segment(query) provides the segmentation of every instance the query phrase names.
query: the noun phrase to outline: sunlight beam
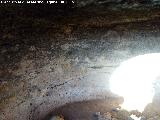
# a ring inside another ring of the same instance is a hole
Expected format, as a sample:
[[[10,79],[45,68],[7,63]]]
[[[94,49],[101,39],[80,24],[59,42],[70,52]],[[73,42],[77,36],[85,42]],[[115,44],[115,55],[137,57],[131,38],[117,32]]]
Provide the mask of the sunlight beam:
[[[153,83],[154,83],[156,78],[160,75],[160,54],[158,53],[151,53],[153,54],[148,54],[142,55],[135,57],[123,62],[115,71],[112,75],[110,79],[110,88],[112,92],[119,95],[124,97],[124,102],[121,106],[122,108],[130,111],[131,110],[137,110],[141,112],[142,112],[147,104],[152,102],[152,101],[154,94],[154,88]]]

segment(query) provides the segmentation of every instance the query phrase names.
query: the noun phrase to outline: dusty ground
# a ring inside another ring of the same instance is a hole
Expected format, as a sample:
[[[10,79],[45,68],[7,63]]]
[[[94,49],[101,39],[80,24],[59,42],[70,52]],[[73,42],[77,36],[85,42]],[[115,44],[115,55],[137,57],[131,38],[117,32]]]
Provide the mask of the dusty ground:
[[[117,99],[113,98],[107,98],[109,99],[101,100],[93,100],[80,102],[76,102],[67,104],[66,105],[54,110],[45,118],[43,119],[45,120],[50,118],[48,117],[51,117],[55,115],[61,115],[63,116],[65,120],[89,120],[94,119],[92,120],[97,120],[96,117],[96,113],[99,112],[102,114],[109,112],[115,114],[117,114],[117,111],[114,111],[118,106],[119,103],[122,103],[120,102],[117,102]]]
[[[127,9],[123,9],[113,10],[102,7],[93,8],[89,7],[81,9],[76,9],[71,12],[64,12],[60,10],[55,12],[52,12],[44,9],[38,12],[32,9],[12,8],[10,9],[1,7],[0,15],[2,19],[0,21],[0,119],[5,120],[40,120],[53,111],[57,107],[71,102],[91,100],[100,99],[104,100],[106,97],[113,98],[114,95],[109,92],[109,85],[108,81],[111,74],[120,63],[121,62],[136,55],[148,53],[160,52],[160,12],[159,8]],[[146,114],[147,118],[149,118],[160,113],[159,108],[155,102],[154,104],[145,109],[153,114]]]

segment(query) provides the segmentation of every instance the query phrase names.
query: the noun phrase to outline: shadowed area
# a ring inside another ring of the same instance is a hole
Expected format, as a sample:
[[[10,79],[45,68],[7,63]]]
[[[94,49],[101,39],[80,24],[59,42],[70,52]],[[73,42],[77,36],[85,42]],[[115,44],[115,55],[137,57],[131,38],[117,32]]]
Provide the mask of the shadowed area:
[[[56,109],[50,113],[51,114],[47,116],[44,120],[48,119],[55,115],[61,115],[63,116],[65,120],[97,120],[96,115],[97,112],[101,112],[102,114],[104,113],[111,112],[109,113],[115,112],[115,113],[117,112],[116,109],[117,108],[119,107],[119,104],[121,104],[123,100],[123,99],[119,97],[120,98],[116,97],[118,98],[110,98],[102,100],[103,99],[99,100],[94,100],[78,102],[73,103],[69,103],[63,106]]]

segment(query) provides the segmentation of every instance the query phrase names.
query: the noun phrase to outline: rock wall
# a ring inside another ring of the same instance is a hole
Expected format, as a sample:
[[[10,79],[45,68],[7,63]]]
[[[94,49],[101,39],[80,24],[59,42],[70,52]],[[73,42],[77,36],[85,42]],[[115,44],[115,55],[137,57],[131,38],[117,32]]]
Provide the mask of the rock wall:
[[[160,1],[158,0],[77,0],[78,6],[84,6],[92,4],[97,5],[104,4],[108,5],[112,4],[117,5],[123,5],[125,7],[129,7],[136,4],[137,5],[159,5],[160,3]]]
[[[77,101],[82,101],[86,100],[115,98],[118,97],[110,93],[109,88],[109,79],[113,71],[119,66],[121,62],[137,55],[149,53],[160,52],[160,47],[159,9],[154,9],[150,10],[146,9],[143,11],[125,10],[127,11],[110,11],[103,9],[102,11],[93,13],[81,11],[75,11],[77,12],[67,16],[49,16],[42,18],[24,15],[22,11],[17,12],[18,16],[14,14],[7,14],[0,23],[1,27],[0,36],[0,94],[0,120],[39,120],[41,119],[55,108],[64,104]]]

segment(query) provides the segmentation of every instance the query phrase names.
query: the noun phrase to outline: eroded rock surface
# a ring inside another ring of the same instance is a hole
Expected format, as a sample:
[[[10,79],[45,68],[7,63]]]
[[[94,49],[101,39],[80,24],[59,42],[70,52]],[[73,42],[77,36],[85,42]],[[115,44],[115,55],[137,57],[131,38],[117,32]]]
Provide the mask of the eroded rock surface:
[[[64,14],[55,16],[51,13],[47,16],[43,15],[43,17],[33,17],[35,13],[32,11],[14,10],[8,8],[0,12],[3,19],[0,22],[1,29],[0,34],[1,34],[0,39],[0,120],[40,120],[56,108],[70,102],[82,101],[100,99],[112,98],[118,100],[116,95],[112,94],[109,89],[109,78],[113,71],[119,66],[122,61],[137,55],[149,53],[160,52],[160,27],[159,16],[160,14],[159,9],[147,9],[141,10],[127,9],[115,11],[111,11],[107,9],[100,9],[96,8],[98,12],[94,9],[89,8],[79,9],[69,14],[65,15]],[[2,15],[6,10],[6,14]]]

